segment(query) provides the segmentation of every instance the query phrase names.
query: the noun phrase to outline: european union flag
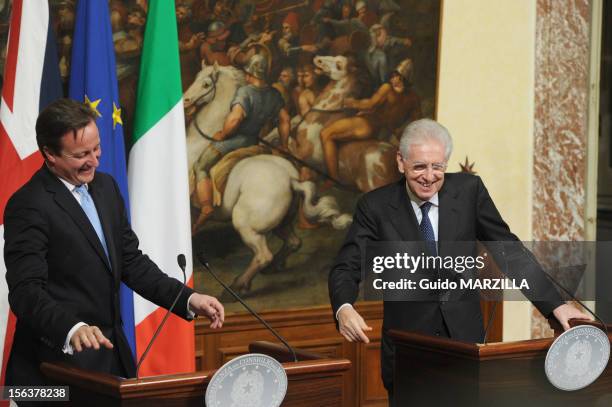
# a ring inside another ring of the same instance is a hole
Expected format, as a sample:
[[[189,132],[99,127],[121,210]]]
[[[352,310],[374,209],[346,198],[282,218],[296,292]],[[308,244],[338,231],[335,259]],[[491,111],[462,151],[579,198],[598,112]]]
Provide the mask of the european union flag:
[[[114,48],[107,0],[78,1],[76,16],[69,88],[69,96],[73,99],[87,103],[98,115],[96,122],[100,135],[102,153],[98,170],[111,174],[117,182],[126,205],[126,210],[129,217],[128,194],[124,140],[117,81]],[[133,292],[122,284],[121,289],[121,310],[123,322],[123,328],[133,353],[135,355],[135,345],[133,299]]]

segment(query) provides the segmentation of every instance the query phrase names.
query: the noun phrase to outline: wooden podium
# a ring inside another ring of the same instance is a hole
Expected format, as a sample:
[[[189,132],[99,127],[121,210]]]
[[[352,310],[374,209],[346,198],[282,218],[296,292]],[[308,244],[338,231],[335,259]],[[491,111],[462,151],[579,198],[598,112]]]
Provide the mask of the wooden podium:
[[[40,368],[46,376],[58,383],[70,385],[70,405],[91,407],[98,406],[110,407],[115,406],[203,406],[206,387],[216,370],[182,374],[151,377],[136,379],[126,379],[106,374],[82,370],[71,366],[57,364],[43,363]],[[350,361],[346,359],[330,359],[308,352],[296,350],[299,362],[290,362],[291,358],[287,350],[282,346],[267,342],[254,342],[249,347],[249,352],[266,354],[282,362],[289,380],[287,394],[282,406],[319,407],[340,407],[344,405],[347,372],[350,368]]]
[[[545,354],[555,338],[483,344],[466,343],[450,339],[409,332],[392,330],[388,333],[396,343],[394,381],[395,400],[397,406],[492,406],[496,407],[509,406],[607,406],[612,405],[612,368],[609,364],[603,374],[591,385],[578,391],[568,392],[559,390],[550,384],[544,372]]]

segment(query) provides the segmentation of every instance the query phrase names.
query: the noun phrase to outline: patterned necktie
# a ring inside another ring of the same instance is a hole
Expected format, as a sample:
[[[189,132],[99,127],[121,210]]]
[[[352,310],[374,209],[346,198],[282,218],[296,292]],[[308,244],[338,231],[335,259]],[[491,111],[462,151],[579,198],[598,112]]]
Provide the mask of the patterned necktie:
[[[80,196],[80,204],[82,208],[87,216],[97,235],[103,247],[105,253],[108,259],[108,251],[101,223],[94,203],[85,185],[82,185],[75,188],[75,192]]]
[[[432,202],[424,202],[420,207],[422,214],[422,218],[421,222],[419,226],[421,232],[424,239],[430,255],[437,256],[437,247],[433,227],[429,218],[428,213],[432,205]]]

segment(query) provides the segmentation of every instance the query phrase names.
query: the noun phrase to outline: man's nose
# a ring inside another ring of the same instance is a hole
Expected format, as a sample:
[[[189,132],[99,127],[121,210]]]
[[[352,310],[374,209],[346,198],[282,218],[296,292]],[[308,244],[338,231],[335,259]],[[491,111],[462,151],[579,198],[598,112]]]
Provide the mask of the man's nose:
[[[88,156],[88,163],[93,166],[96,167],[100,166],[99,165],[100,153],[98,152],[91,152]]]
[[[433,181],[435,178],[435,172],[430,164],[426,168],[424,173],[423,174],[424,178],[428,181]]]

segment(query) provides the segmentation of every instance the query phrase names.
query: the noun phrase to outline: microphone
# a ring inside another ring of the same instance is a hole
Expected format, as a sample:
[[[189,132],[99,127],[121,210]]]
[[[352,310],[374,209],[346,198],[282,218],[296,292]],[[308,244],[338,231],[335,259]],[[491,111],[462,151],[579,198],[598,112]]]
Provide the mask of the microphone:
[[[178,264],[184,275],[185,275],[186,261],[185,255],[181,253],[177,256],[177,260]]]
[[[148,344],[137,365],[136,370],[136,378],[139,379],[139,370],[141,366],[162,328],[165,324],[175,306],[179,299],[186,285],[186,259],[184,254],[179,254],[177,257],[177,261],[183,275],[183,283],[180,288],[180,289],[171,305],[168,309],[163,319]]]
[[[236,293],[219,278],[213,271],[209,265],[205,257],[203,251],[197,254],[198,260],[213,277],[218,283],[222,286],[238,301],[255,317],[279,340],[284,344],[287,349],[291,352],[294,362],[299,362],[295,351],[283,337],[275,330],[256,312],[244,301],[240,297],[237,293]]]

